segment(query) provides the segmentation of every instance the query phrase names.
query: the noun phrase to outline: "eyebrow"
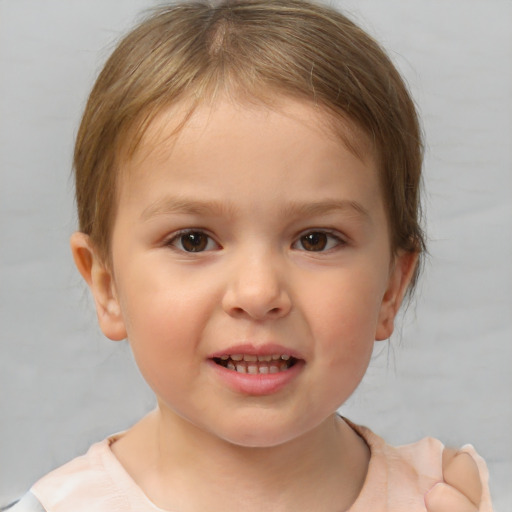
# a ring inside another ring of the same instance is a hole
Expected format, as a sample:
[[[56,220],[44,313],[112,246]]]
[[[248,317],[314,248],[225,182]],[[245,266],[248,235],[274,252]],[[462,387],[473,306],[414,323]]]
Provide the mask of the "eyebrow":
[[[329,200],[317,201],[309,203],[292,203],[286,206],[283,210],[284,216],[296,216],[313,217],[338,212],[351,212],[369,221],[371,218],[369,211],[360,203],[356,201],[344,199],[340,200]]]
[[[176,197],[166,197],[156,201],[144,209],[141,215],[141,219],[145,221],[157,216],[164,215],[178,214],[201,215],[215,216],[226,215],[233,215],[233,210],[229,206],[222,202],[210,200],[205,201],[201,200],[193,200]]]
[[[143,210],[141,214],[141,219],[145,221],[161,215],[182,214],[216,216],[236,216],[236,212],[234,208],[220,201],[208,200],[204,201],[200,200],[175,197],[166,197],[156,201]],[[351,212],[367,221],[372,220],[369,211],[359,202],[345,199],[341,200],[326,199],[325,200],[310,202],[295,202],[286,204],[282,210],[282,215],[287,218],[298,217],[313,217],[338,212]]]

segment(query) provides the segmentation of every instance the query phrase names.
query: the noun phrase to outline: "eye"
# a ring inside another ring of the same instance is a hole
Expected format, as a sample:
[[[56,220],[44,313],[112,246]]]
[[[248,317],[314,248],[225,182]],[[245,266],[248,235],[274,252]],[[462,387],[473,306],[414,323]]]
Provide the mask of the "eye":
[[[302,249],[311,252],[318,252],[327,251],[345,243],[341,238],[331,233],[323,231],[310,231],[310,232],[303,234],[294,245],[294,249]]]
[[[179,250],[186,252],[201,252],[213,250],[219,247],[217,243],[212,238],[202,231],[192,230],[187,230],[179,233],[170,240],[167,245],[173,246]]]

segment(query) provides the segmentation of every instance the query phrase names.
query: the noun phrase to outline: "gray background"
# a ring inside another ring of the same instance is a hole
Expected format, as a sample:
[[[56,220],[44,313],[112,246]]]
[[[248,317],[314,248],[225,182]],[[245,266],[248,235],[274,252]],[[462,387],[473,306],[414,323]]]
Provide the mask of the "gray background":
[[[512,1],[506,0],[342,0],[336,2],[383,43],[406,77],[422,113],[427,142],[425,203],[431,254],[416,299],[400,323],[401,328],[390,344],[380,343],[364,382],[341,412],[354,420],[365,423],[393,443],[406,443],[430,434],[455,447],[470,441],[489,462],[496,510],[512,511],[512,265]],[[73,138],[89,90],[114,41],[135,19],[138,11],[157,2],[138,0],[0,0],[0,503],[16,498],[44,473],[87,449],[90,443],[125,428],[153,406],[153,398],[135,368],[126,343],[112,343],[101,336],[89,296],[72,264],[67,241],[75,225],[70,173]]]

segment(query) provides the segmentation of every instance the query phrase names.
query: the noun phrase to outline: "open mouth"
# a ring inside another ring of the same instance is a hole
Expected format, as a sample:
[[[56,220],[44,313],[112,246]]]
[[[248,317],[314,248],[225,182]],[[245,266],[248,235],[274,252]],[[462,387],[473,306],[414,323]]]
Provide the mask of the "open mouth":
[[[213,361],[217,364],[227,369],[241,373],[252,374],[273,374],[285,371],[295,365],[299,360],[287,354],[258,355],[242,354],[233,354],[231,355],[223,355],[219,357],[214,357]]]

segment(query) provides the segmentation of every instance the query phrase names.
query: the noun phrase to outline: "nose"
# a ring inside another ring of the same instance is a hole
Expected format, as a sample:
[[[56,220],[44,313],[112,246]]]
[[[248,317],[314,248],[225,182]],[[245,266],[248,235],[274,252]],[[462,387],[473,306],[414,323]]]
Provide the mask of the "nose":
[[[287,285],[288,285],[283,266],[278,263],[278,258],[270,255],[252,254],[246,257],[242,256],[230,266],[230,271],[229,283],[225,292],[222,305],[224,310],[231,316],[238,317],[245,317],[260,321],[262,320],[282,318],[288,314],[291,308],[291,300]]]

